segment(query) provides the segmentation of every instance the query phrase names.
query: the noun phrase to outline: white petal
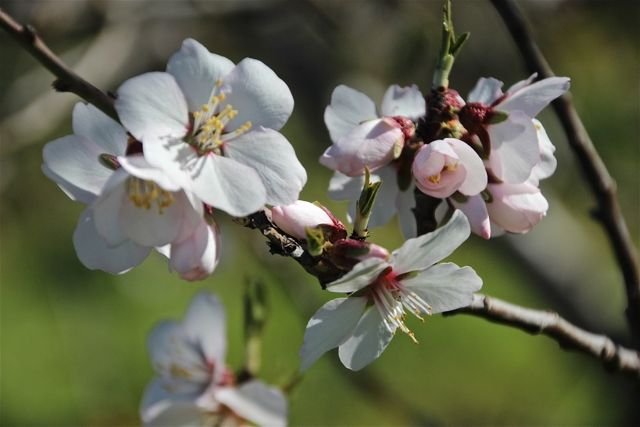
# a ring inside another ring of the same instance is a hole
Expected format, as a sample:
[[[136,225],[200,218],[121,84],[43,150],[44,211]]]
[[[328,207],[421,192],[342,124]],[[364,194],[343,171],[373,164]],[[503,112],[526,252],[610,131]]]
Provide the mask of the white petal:
[[[173,426],[192,425],[200,427],[202,425],[198,423],[189,424],[190,420],[194,422],[200,418],[200,411],[194,403],[198,396],[197,392],[190,394],[175,394],[170,392],[165,386],[164,381],[160,378],[155,378],[145,389],[140,409],[141,418],[145,426]]]
[[[267,192],[266,203],[273,205],[287,205],[296,201],[307,180],[306,171],[297,158],[293,147],[283,135],[276,131],[261,127],[253,131],[249,132],[225,143],[224,150],[226,156],[254,169],[258,174]]]
[[[525,87],[530,85],[537,77],[537,74],[538,73],[534,72],[526,79],[520,81],[514,84],[506,91],[506,95],[511,95],[516,92]]]
[[[441,260],[449,255],[469,237],[470,231],[469,223],[465,215],[457,209],[448,223],[432,232],[426,234],[413,239],[409,239],[398,249],[392,253],[392,260],[393,270],[398,274],[414,271],[418,271],[423,270]]]
[[[518,111],[510,113],[506,121],[489,128],[489,132],[492,145],[492,149],[489,160],[489,165],[495,175],[502,180],[509,183],[522,183],[530,176],[532,168],[540,161],[540,151],[536,129],[528,116]]]
[[[433,314],[452,310],[466,306],[470,304],[473,298],[473,293],[478,291],[482,286],[482,280],[471,267],[466,267],[461,268],[455,264],[451,263],[442,263],[425,270],[414,277],[402,280],[402,286],[415,292],[431,306]]]
[[[533,123],[536,128],[541,157],[539,162],[534,167],[529,181],[533,181],[532,183],[536,184],[541,180],[550,177],[555,172],[557,165],[557,161],[554,155],[555,147],[550,140],[542,124],[537,120],[533,118]]]
[[[97,198],[96,194],[82,189],[72,184],[60,176],[56,174],[44,163],[40,166],[43,174],[56,183],[61,190],[72,200],[85,204],[90,204]]]
[[[389,344],[394,334],[388,330],[385,326],[378,310],[372,306],[366,310],[351,335],[344,343],[339,346],[339,357],[344,366],[354,371],[358,371],[379,357]]]
[[[368,285],[374,281],[382,271],[389,267],[389,263],[379,258],[370,258],[356,264],[351,271],[340,278],[326,285],[326,290],[333,292],[345,293],[350,292],[354,292]]]
[[[192,172],[193,182],[193,192],[206,203],[224,211],[233,216],[245,216],[255,212],[262,208],[266,202],[266,190],[259,175],[254,169],[239,163],[232,159],[212,154],[198,159],[198,163]]]
[[[381,112],[384,117],[397,116],[402,116],[415,121],[426,114],[426,105],[424,97],[416,85],[408,87],[401,87],[397,85],[391,85],[385,93],[381,106]]]
[[[461,210],[467,217],[469,221],[471,230],[473,233],[485,239],[489,239],[492,234],[492,230],[486,204],[481,195],[474,195],[476,196],[471,196],[463,203],[458,202],[452,198],[448,200],[453,206]]]
[[[194,296],[189,306],[182,324],[185,335],[193,342],[197,342],[201,347],[203,354],[208,362],[215,362],[214,369],[219,372],[223,371],[227,345],[226,336],[226,319],[224,307],[217,297],[212,294],[205,291],[201,291]]]
[[[184,40],[179,51],[172,55],[167,64],[167,72],[173,75],[183,92],[188,104],[189,111],[194,112],[200,110],[203,104],[208,104],[213,90],[217,81],[229,73],[234,67],[233,62],[222,56],[210,52],[201,44],[195,40],[189,38]]]
[[[416,204],[414,193],[414,185],[412,184],[406,191],[399,191],[396,201],[396,207],[398,214],[398,218],[403,235],[406,240],[417,236],[417,225],[415,216],[413,210]]]
[[[234,67],[223,82],[231,87],[231,92],[227,96],[225,104],[231,105],[239,114],[227,124],[227,130],[233,131],[249,120],[254,127],[262,126],[276,130],[280,129],[286,122],[293,111],[294,101],[288,86],[270,68],[260,61],[246,57]]]
[[[547,201],[540,191],[536,186],[529,183],[522,184],[490,184],[488,188],[493,197],[493,201],[487,204],[487,209],[492,222],[509,232],[518,233],[523,233],[527,232],[536,225],[545,216],[549,206]]]
[[[192,180],[189,174],[189,166],[198,160],[197,154],[193,148],[180,139],[169,139],[167,140],[154,140],[146,142],[144,146],[144,157],[150,165],[163,171],[168,178],[182,188],[186,190],[190,189],[192,185]]]
[[[371,228],[386,225],[397,212],[396,200],[400,192],[397,182],[397,172],[394,166],[388,166],[378,169],[371,177],[371,182],[383,181],[374,203],[372,213],[369,222],[369,227]]]
[[[311,318],[306,327],[303,344],[300,351],[301,365],[301,370],[305,371],[318,359],[325,353],[339,346],[353,330],[364,311],[367,301],[365,297],[349,297],[345,298],[338,298],[331,300],[322,306]]]
[[[468,103],[477,102],[490,105],[495,101],[500,98],[503,94],[501,89],[504,83],[494,78],[480,78],[469,94],[467,101]]]
[[[551,77],[539,81],[516,91],[511,94],[505,100],[498,104],[497,108],[502,111],[512,112],[517,111],[522,111],[530,118],[534,117],[545,107],[552,101],[566,92],[570,86],[570,79],[565,77]]]
[[[121,125],[91,104],[77,103],[73,110],[73,126],[74,134],[81,136],[91,141],[96,145],[105,153],[117,156],[124,155],[126,151],[128,138],[126,131]]]
[[[63,185],[67,182],[84,191],[95,195],[99,195],[104,185],[113,172],[99,162],[99,156],[105,152],[98,146],[86,138],[74,135],[69,135],[47,143],[43,149],[44,164],[54,174],[50,177],[58,183]],[[60,182],[55,177],[61,177]]]
[[[287,401],[282,391],[274,387],[271,387],[258,380],[252,380],[235,387],[231,387],[219,388],[215,394],[216,399],[229,408],[237,415],[259,426],[263,426],[278,427],[287,425]]]
[[[482,160],[474,150],[467,144],[459,140],[450,138],[444,140],[449,142],[456,153],[461,164],[467,173],[464,180],[458,189],[462,194],[469,195],[476,195],[486,188],[487,184],[487,174]]]
[[[330,105],[325,109],[324,120],[330,134],[330,138],[334,143],[351,131],[354,128],[363,122],[378,118],[374,102],[366,95],[345,85],[340,85],[335,88],[332,94]]]
[[[112,175],[106,183],[100,196],[92,205],[93,213],[93,220],[97,231],[105,240],[111,246],[116,246],[129,239],[127,236],[120,220],[123,204],[128,203],[126,192],[126,182],[130,177],[127,172],[122,169],[118,169]]]
[[[177,82],[171,74],[160,72],[150,72],[132,78],[124,82],[117,91],[118,96],[115,102],[115,107],[119,117],[125,128],[137,139],[146,144],[148,140],[163,140],[183,137],[189,129],[189,113],[186,100]]]
[[[84,266],[92,270],[101,270],[113,274],[122,274],[141,263],[148,255],[151,249],[149,248],[140,246],[130,241],[126,241],[115,247],[108,246],[107,242],[98,233],[93,222],[93,216],[90,209],[86,209],[81,215],[73,235],[73,242],[78,257]]]
[[[220,254],[220,239],[216,224],[209,226],[205,220],[200,217],[200,223],[193,231],[189,237],[172,244],[170,250],[170,268],[178,272],[183,280],[196,281],[203,280],[213,273],[218,263]]]
[[[364,184],[364,176],[348,177],[350,176],[345,175],[338,171],[336,171],[333,175],[330,181],[328,191],[329,197],[334,200],[354,200],[358,198]]]
[[[181,187],[171,179],[169,175],[162,170],[150,165],[146,159],[141,155],[133,155],[131,156],[124,156],[118,157],[118,161],[122,168],[131,175],[141,179],[153,181],[165,190],[170,191],[177,191],[181,189]]]

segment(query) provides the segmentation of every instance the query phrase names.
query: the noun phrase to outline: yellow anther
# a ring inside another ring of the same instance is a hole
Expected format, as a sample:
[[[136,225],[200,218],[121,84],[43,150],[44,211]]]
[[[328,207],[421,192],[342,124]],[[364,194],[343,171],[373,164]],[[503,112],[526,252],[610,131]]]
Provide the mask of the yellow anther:
[[[441,176],[438,172],[438,174],[430,176],[428,178],[429,181],[434,184],[438,184],[439,183],[441,179]]]
[[[160,188],[155,182],[142,180],[138,178],[132,177],[127,180],[127,191],[129,199],[136,207],[140,208],[151,209],[152,205],[156,204],[158,208],[158,212],[162,214],[164,209],[172,205],[174,201],[174,197],[172,193]]]
[[[449,163],[444,165],[444,171],[455,171],[457,168],[457,163]]]
[[[215,82],[215,86],[219,88],[220,87],[221,87],[223,82],[222,79],[217,79]]]
[[[204,104],[203,106],[202,104],[201,111],[208,112],[209,112],[210,109],[209,104]]]

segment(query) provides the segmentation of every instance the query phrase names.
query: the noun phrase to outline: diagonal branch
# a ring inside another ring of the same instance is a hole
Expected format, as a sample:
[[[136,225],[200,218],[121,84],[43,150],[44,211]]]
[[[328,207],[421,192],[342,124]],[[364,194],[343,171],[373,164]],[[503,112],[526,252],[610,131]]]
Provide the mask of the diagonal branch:
[[[597,201],[597,206],[593,214],[602,224],[608,235],[624,278],[628,306],[626,310],[626,315],[636,347],[640,347],[640,270],[637,253],[632,241],[618,202],[616,192],[616,184],[596,150],[568,95],[564,95],[556,100],[552,104],[566,134],[570,146],[577,158],[583,173]],[[537,73],[542,78],[553,76],[552,71],[535,42],[524,17],[513,0],[491,0],[510,32],[529,70]]]
[[[480,294],[476,294],[470,306],[445,314],[449,315],[462,313],[484,318],[490,321],[517,328],[529,333],[545,335],[555,340],[562,348],[577,350],[590,355],[600,360],[607,369],[633,374],[640,379],[640,353],[616,344],[607,336],[595,334],[584,330],[570,323],[555,312],[530,309],[523,307],[498,299]]]
[[[60,92],[70,92],[79,96],[95,106],[114,119],[119,120],[113,105],[113,99],[78,75],[65,64],[58,56],[53,53],[38,35],[33,27],[21,24],[16,21],[0,7],[0,26],[6,31],[26,50],[39,62],[58,78],[53,83],[54,89]]]

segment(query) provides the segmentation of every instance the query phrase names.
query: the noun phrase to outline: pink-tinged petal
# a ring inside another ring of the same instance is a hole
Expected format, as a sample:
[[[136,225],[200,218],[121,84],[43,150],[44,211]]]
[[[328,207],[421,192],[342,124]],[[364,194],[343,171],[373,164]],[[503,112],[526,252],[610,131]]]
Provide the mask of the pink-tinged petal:
[[[274,206],[271,210],[272,220],[277,226],[288,234],[298,239],[306,239],[306,227],[315,227],[322,224],[332,225],[333,221],[323,209],[312,203],[302,200],[298,200],[292,204],[280,206]]]
[[[380,119],[362,123],[327,149],[320,159],[320,163],[331,169],[339,171],[349,176],[363,175],[365,166],[374,171],[390,163],[404,143],[404,137],[400,128],[391,120]]]
[[[90,209],[86,209],[81,215],[73,235],[74,248],[79,259],[86,268],[93,270],[101,270],[113,274],[123,274],[144,261],[150,252],[151,248],[140,246],[130,241],[126,241],[117,246],[111,247],[107,243],[98,233],[93,222],[93,216]]]
[[[305,371],[325,353],[339,346],[350,335],[363,313],[367,303],[367,298],[361,297],[350,297],[346,298],[338,298],[331,300],[322,306],[311,318],[306,327],[303,344],[300,351],[301,365],[301,371]]]
[[[92,203],[97,198],[96,194],[82,189],[72,184],[60,176],[56,174],[44,163],[40,166],[43,174],[56,183],[58,186],[70,199],[87,205]]]
[[[365,311],[360,320],[351,334],[339,347],[339,357],[344,366],[353,371],[357,371],[365,367],[379,357],[389,344],[394,334],[387,329],[379,312],[373,305]]]
[[[233,109],[238,111],[238,115],[226,125],[226,129],[232,131],[249,121],[256,127],[262,126],[276,130],[280,129],[286,122],[293,111],[294,101],[291,93],[286,83],[279,78],[274,71],[260,61],[249,58],[245,58],[235,66],[225,78],[223,82],[231,87],[231,91],[227,96],[225,104],[231,105]]]
[[[218,263],[220,254],[220,235],[215,224],[210,226],[201,218],[200,223],[193,231],[189,237],[171,245],[170,256],[170,269],[177,271],[182,279],[190,281],[198,281],[203,280],[211,275],[215,269]]]
[[[257,380],[252,380],[241,384],[236,387],[226,387],[217,389],[215,395],[216,399],[230,409],[241,418],[249,421],[259,426],[281,427],[287,425],[287,401],[282,391],[274,387],[270,387],[261,381]]]
[[[170,176],[163,170],[150,165],[142,155],[133,155],[131,156],[121,156],[117,158],[118,162],[123,169],[131,175],[140,179],[152,181],[159,185],[163,189],[169,191],[177,191],[181,189],[181,186],[173,181]]]
[[[415,121],[426,114],[426,105],[424,97],[416,85],[408,87],[401,87],[397,85],[392,85],[387,90],[383,98],[381,106],[381,112],[384,117],[400,116],[405,117]]]
[[[408,239],[413,238],[417,236],[417,225],[414,213],[413,211],[416,204],[413,190],[415,186],[412,184],[407,190],[398,192],[396,203],[396,207],[398,214],[398,218],[404,239]]]
[[[390,266],[390,264],[384,260],[377,258],[370,258],[356,264],[351,271],[340,278],[326,285],[326,290],[333,292],[344,293],[355,292],[369,285],[378,277],[381,272]]]
[[[94,143],[86,138],[74,135],[69,135],[47,143],[43,149],[43,156],[44,164],[52,174],[51,178],[61,185],[67,182],[80,189],[96,196],[100,194],[104,185],[113,172],[99,162],[99,156],[105,152]]]
[[[128,137],[125,130],[121,125],[91,104],[78,103],[74,106],[73,113],[73,130],[76,135],[83,137],[89,140],[97,146],[105,153],[117,156],[124,155],[126,150]]]
[[[224,362],[226,354],[227,343],[226,338],[226,319],[224,307],[218,298],[214,295],[205,291],[200,291],[193,298],[188,308],[182,323],[183,330],[188,339],[193,342],[198,343],[207,362],[214,364],[213,368],[216,375],[224,373]]]
[[[194,403],[198,396],[198,392],[183,394],[175,394],[168,390],[164,381],[159,378],[155,378],[145,389],[140,409],[140,416],[145,426],[186,426],[191,425],[201,427],[201,411]]]
[[[249,132],[231,140],[224,145],[224,155],[255,170],[259,176],[266,191],[266,203],[273,205],[286,205],[296,201],[307,180],[307,175],[306,171],[297,158],[294,149],[287,139],[280,133],[271,129],[259,127],[254,131]]]
[[[405,279],[401,282],[404,287],[413,291],[430,305],[432,314],[435,314],[456,309],[467,306],[473,301],[473,293],[481,289],[482,285],[482,280],[471,267],[460,267],[452,263],[441,263],[421,272],[417,275],[410,278]]]
[[[488,162],[488,166],[496,177],[508,183],[521,183],[527,180],[533,168],[540,161],[540,151],[536,129],[529,117],[523,113],[519,111],[510,113],[507,120],[499,124],[488,127],[492,145],[492,150]]]
[[[455,139],[446,139],[458,156],[459,166],[464,168],[466,173],[465,179],[460,185],[458,189],[462,194],[469,195],[476,195],[485,189],[488,181],[487,174],[482,160],[474,150],[468,145],[462,141]]]
[[[137,139],[143,142],[143,144],[160,143],[169,139],[180,138],[187,134],[189,127],[189,113],[186,100],[174,77],[170,73],[158,72],[150,72],[132,78],[124,82],[117,91],[118,96],[115,102],[115,107],[119,117],[125,128]]]
[[[127,172],[122,169],[119,169],[114,172],[105,185],[101,195],[92,205],[93,217],[94,224],[98,233],[103,237],[109,246],[117,246],[129,239],[120,221],[121,211],[124,204],[129,202],[126,192],[126,182],[130,177]]]
[[[460,165],[460,160],[456,151],[452,145],[452,141],[464,143],[454,139],[448,138],[444,140],[436,140],[422,147],[416,155],[412,167],[412,172],[415,179],[416,185],[422,192],[430,196],[438,198],[445,198],[450,196],[459,189],[466,179],[467,171],[464,165]]]
[[[469,94],[467,101],[468,103],[479,102],[489,106],[503,95],[502,90],[503,82],[500,81],[494,78],[480,78]]]
[[[565,77],[550,77],[521,88],[511,93],[501,102],[497,106],[498,110],[509,112],[522,111],[530,118],[534,117],[552,101],[565,93],[570,88],[570,79]]]
[[[332,93],[330,105],[325,109],[324,120],[329,132],[331,140],[335,143],[340,139],[345,136],[361,123],[378,118],[374,102],[366,95],[345,85],[341,85],[336,87]]]
[[[531,175],[528,181],[536,185],[540,180],[548,178],[555,172],[557,165],[557,161],[554,155],[555,147],[550,140],[542,124],[537,120],[533,118],[533,123],[536,129],[540,153],[540,160],[534,167]]]
[[[400,274],[415,271],[420,271],[429,267],[447,257],[469,237],[470,229],[469,223],[465,215],[461,212],[456,210],[448,223],[432,232],[423,235],[416,238],[407,240],[401,247],[393,252],[391,262],[394,272]]]
[[[217,81],[229,73],[234,67],[233,62],[222,56],[210,52],[201,44],[195,40],[189,38],[184,40],[179,51],[172,55],[168,62],[166,71],[174,77],[181,89],[187,101],[189,111],[194,112],[200,110],[204,104],[208,104]]]
[[[485,239],[489,239],[492,235],[492,229],[489,216],[486,205],[481,195],[469,196],[465,202],[458,202],[452,198],[448,200],[455,207],[460,210],[466,215],[473,233]]]
[[[248,215],[261,209],[266,204],[266,190],[259,175],[255,170],[232,159],[221,156],[212,154],[199,158],[191,173],[193,181],[193,191],[202,201],[231,215],[239,217]]]
[[[486,205],[491,221],[510,233],[526,233],[532,228],[545,216],[548,209],[548,203],[537,187],[528,183],[522,184],[490,184],[488,189],[492,196],[492,201]]]

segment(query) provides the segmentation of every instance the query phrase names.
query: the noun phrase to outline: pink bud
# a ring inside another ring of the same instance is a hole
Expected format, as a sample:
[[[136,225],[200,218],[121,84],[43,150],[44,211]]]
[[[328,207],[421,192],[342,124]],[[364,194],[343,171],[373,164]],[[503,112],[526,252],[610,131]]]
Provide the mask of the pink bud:
[[[485,189],[487,184],[487,175],[482,161],[475,151],[464,142],[453,138],[447,138],[442,140],[436,140],[422,147],[415,156],[412,168],[413,175],[416,180],[417,187],[424,193],[432,197],[445,198],[458,191],[466,195],[475,195]]]
[[[334,225],[334,222],[325,210],[307,201],[298,200],[292,204],[283,206],[276,206],[271,209],[272,220],[277,226],[288,234],[298,239],[302,240],[306,239],[306,227],[315,227],[322,224]]]
[[[491,201],[487,203],[487,208],[491,221],[508,232],[517,233],[523,233],[527,232],[532,228],[545,216],[548,209],[548,203],[537,187],[528,182],[521,184],[489,184],[487,188],[492,197]]]
[[[369,251],[367,254],[356,257],[358,260],[362,261],[369,258],[379,258],[384,260],[388,259],[390,255],[387,249],[383,247],[369,242],[368,247]]]
[[[190,281],[198,281],[207,278],[215,269],[219,260],[220,237],[216,224],[209,226],[203,219],[190,237],[177,243],[171,244],[170,255],[170,268],[178,272],[182,279]]]

